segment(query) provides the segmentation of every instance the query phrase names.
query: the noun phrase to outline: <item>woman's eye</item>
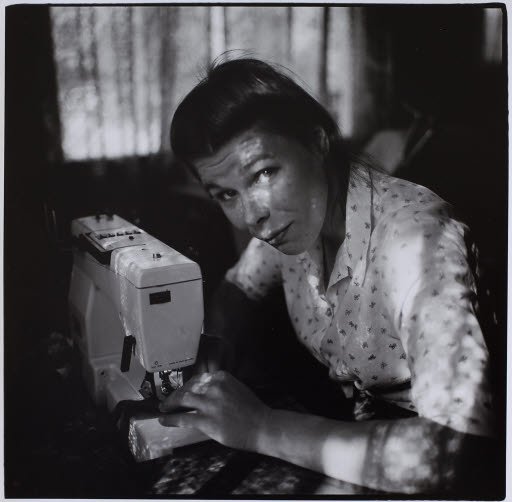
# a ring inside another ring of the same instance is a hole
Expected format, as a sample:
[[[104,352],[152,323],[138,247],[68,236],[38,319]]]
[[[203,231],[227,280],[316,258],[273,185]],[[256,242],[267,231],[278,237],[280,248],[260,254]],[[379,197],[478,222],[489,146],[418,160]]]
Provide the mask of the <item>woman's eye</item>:
[[[233,190],[227,190],[218,193],[214,195],[214,198],[221,202],[227,202],[234,198],[236,196],[236,192]]]
[[[269,179],[274,174],[277,169],[277,168],[272,167],[268,167],[263,169],[256,174],[256,181],[264,181]]]

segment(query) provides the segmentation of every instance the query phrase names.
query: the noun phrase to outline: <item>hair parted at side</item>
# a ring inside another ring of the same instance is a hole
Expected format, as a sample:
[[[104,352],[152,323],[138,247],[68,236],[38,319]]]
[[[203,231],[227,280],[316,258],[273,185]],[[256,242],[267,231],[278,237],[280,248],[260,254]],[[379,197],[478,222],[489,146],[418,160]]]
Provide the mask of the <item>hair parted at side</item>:
[[[283,71],[272,65],[257,59],[246,57],[220,62],[214,62],[207,71],[206,75],[190,92],[179,105],[172,120],[170,134],[172,151],[180,159],[191,165],[195,159],[210,155],[215,152],[232,138],[254,126],[260,126],[266,130],[293,138],[308,147],[313,140],[315,132],[320,125],[329,139],[332,154],[336,153],[339,161],[344,161],[341,145],[341,135],[335,121],[323,106]]]

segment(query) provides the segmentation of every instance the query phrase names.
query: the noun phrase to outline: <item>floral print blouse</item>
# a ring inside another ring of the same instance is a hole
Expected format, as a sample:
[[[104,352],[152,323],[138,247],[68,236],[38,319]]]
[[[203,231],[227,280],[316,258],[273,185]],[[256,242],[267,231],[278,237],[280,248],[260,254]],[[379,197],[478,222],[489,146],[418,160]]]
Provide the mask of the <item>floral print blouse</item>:
[[[424,187],[365,168],[352,169],[346,207],[346,237],[338,251],[328,285],[324,284],[322,247],[320,241],[301,255],[292,256],[284,255],[264,242],[253,239],[234,267],[227,272],[226,279],[241,288],[250,298],[259,299],[278,284],[282,284],[290,317],[298,338],[316,358],[328,367],[331,378],[339,381],[345,389],[355,386],[359,391],[416,412],[421,416],[458,431],[479,435],[492,435],[491,402],[487,376],[489,356],[476,315],[476,291],[475,272],[470,268],[472,248],[467,248],[468,227],[453,218],[449,204]]]

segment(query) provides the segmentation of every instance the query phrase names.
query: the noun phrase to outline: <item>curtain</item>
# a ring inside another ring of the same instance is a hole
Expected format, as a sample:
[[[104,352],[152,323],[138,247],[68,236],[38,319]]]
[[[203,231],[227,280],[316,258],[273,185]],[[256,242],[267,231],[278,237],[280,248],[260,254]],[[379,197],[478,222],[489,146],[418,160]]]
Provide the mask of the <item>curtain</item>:
[[[249,54],[284,66],[293,72],[298,82],[328,107],[338,121],[343,134],[349,138],[364,135],[368,126],[368,119],[375,105],[371,88],[364,85],[367,69],[376,63],[367,58],[364,9],[356,7],[316,6],[203,6],[53,6],[51,11],[64,157],[72,160],[142,156],[169,150],[169,126],[174,110],[186,93],[198,82],[211,60],[226,51],[234,51],[238,55]]]

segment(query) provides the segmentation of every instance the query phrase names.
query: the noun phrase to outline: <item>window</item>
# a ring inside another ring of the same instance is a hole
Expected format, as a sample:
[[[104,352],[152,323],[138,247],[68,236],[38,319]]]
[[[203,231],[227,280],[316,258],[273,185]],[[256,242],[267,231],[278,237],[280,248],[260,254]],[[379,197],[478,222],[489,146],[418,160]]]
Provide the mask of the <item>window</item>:
[[[55,6],[51,9],[64,155],[69,160],[142,156],[169,149],[168,131],[171,118],[178,103],[197,81],[210,60],[227,50],[241,49],[257,57],[283,65],[299,76],[299,81],[328,107],[338,120],[343,133],[350,137],[356,129],[353,108],[355,85],[362,67],[353,60],[364,42],[363,33],[359,28],[362,18],[362,9],[349,7],[233,6]]]

